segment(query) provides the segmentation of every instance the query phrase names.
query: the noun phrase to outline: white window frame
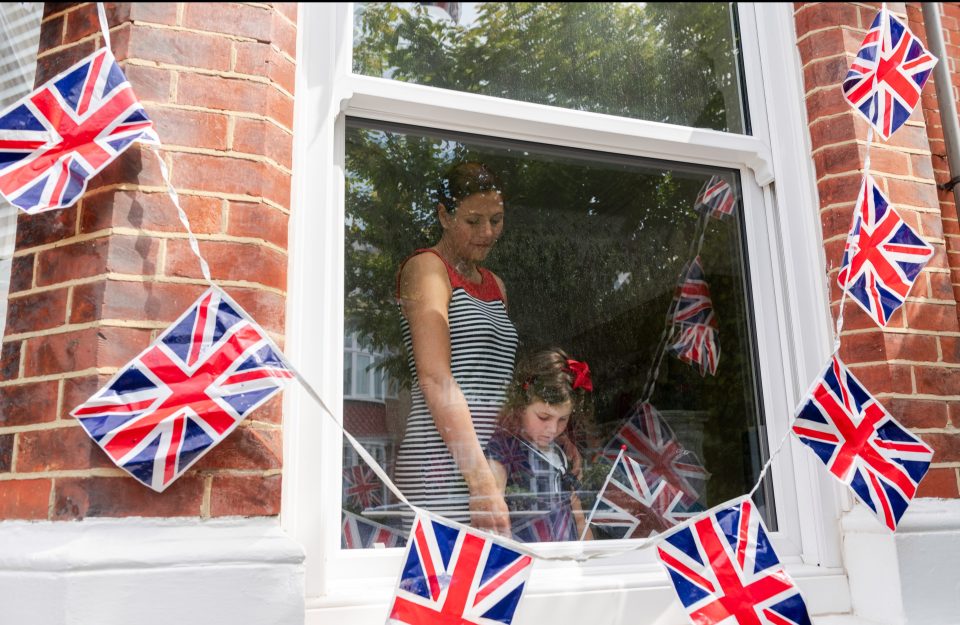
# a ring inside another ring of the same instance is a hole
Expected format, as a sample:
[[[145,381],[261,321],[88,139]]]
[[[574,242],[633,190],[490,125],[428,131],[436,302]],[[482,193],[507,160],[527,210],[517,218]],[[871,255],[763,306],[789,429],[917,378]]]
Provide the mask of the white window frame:
[[[436,129],[737,169],[741,178],[758,353],[769,448],[775,450],[786,433],[795,404],[827,361],[832,344],[822,242],[793,21],[792,4],[738,4],[752,136],[741,135],[557,108],[351,74],[353,4],[301,4],[294,143],[294,169],[287,330],[288,354],[324,398],[336,419],[342,419],[342,353],[344,342],[344,120],[350,116]],[[307,623],[325,621],[335,609],[346,622],[381,622],[401,564],[401,550],[340,551],[341,435],[332,420],[300,389],[291,388],[285,402],[282,524],[305,549]],[[790,437],[772,470],[779,528],[773,537],[776,549],[800,584],[814,613],[849,611],[849,594],[841,565],[837,517],[850,502]],[[622,606],[626,591],[640,609],[668,605],[674,595],[650,549],[586,563],[539,561],[525,603],[554,594],[582,591],[615,593]],[[617,540],[587,544],[588,549],[618,550]]]

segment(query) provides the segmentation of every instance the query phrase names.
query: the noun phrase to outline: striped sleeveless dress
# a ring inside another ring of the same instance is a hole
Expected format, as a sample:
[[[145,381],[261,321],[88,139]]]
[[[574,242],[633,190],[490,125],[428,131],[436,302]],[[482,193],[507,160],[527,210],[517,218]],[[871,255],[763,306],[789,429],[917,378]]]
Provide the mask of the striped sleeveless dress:
[[[416,250],[436,254],[445,263],[452,290],[448,311],[451,352],[451,372],[466,399],[481,448],[485,447],[495,429],[498,413],[505,400],[505,390],[512,379],[518,336],[514,326],[508,317],[502,294],[494,276],[487,270],[479,268],[483,280],[479,284],[468,281],[433,250]],[[452,456],[440,435],[422,393],[416,371],[409,322],[401,314],[401,330],[413,379],[411,390],[412,407],[407,422],[405,436],[398,451],[395,467],[395,482],[412,503],[460,522],[469,523],[469,491]]]

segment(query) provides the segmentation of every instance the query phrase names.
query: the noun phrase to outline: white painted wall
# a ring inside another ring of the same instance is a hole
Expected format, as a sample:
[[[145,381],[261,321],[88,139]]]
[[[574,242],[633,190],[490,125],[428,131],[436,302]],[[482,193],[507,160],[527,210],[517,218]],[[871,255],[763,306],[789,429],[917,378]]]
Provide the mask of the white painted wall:
[[[890,533],[864,506],[858,505],[842,519],[844,563],[848,573],[854,614],[885,625],[960,625],[960,500],[919,499],[914,501],[901,521],[896,533]]]
[[[0,522],[0,622],[22,625],[300,625],[304,619],[303,550],[281,531],[277,519],[256,519],[201,521],[190,519],[161,520],[113,519],[76,522]]]

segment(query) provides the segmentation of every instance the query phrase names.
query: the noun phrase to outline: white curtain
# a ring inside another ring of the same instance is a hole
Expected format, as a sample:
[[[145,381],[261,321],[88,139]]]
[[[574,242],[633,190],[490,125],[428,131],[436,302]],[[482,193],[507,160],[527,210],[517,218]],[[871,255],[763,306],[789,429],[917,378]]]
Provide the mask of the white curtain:
[[[32,90],[35,74],[41,22],[44,2],[6,2],[0,4],[0,112]],[[6,318],[12,255],[14,250],[17,214],[17,209],[0,197],[0,336],[3,335]]]

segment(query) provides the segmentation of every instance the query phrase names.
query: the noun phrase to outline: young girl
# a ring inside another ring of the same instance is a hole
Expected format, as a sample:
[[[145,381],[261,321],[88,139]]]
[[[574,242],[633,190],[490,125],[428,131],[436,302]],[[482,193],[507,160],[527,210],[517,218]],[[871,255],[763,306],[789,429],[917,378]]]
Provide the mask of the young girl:
[[[576,491],[580,485],[581,458],[574,442],[592,412],[592,385],[587,364],[572,359],[560,349],[549,349],[535,353],[518,364],[496,430],[486,446],[486,455],[495,479],[510,511],[514,536],[519,540],[555,541],[578,540],[583,530],[584,517]]]

